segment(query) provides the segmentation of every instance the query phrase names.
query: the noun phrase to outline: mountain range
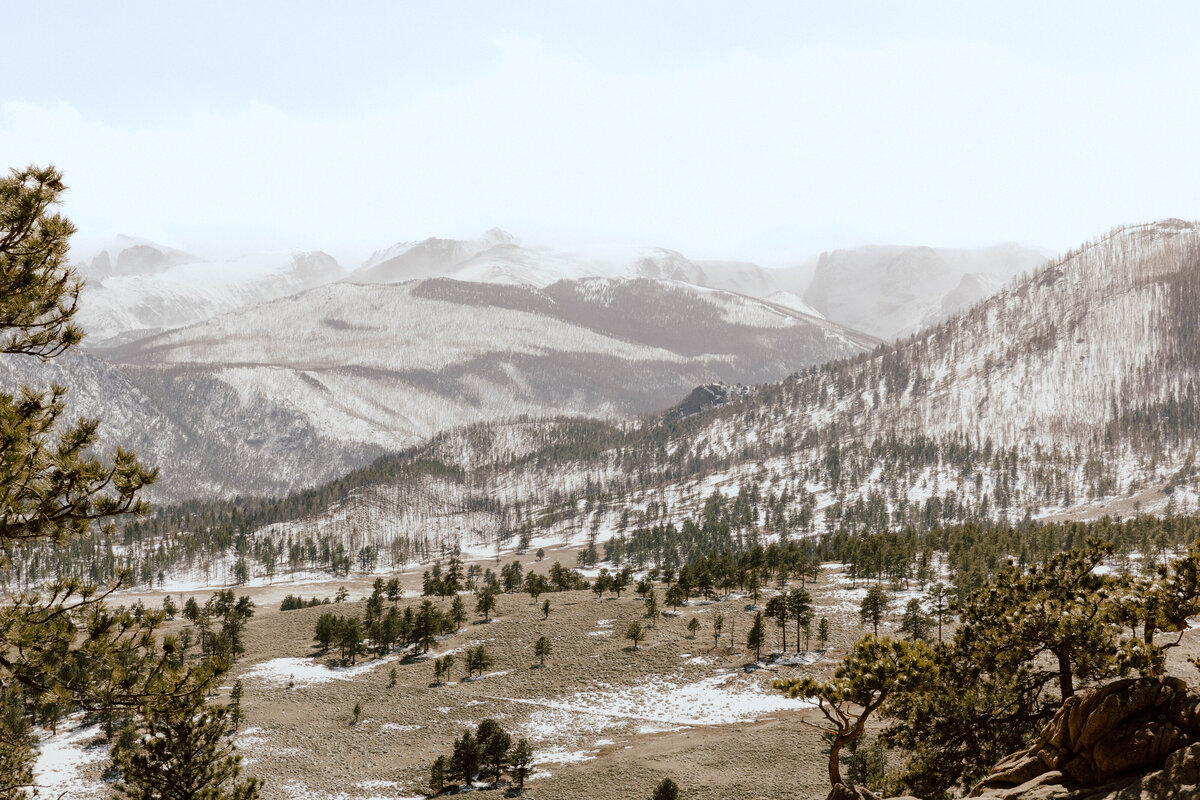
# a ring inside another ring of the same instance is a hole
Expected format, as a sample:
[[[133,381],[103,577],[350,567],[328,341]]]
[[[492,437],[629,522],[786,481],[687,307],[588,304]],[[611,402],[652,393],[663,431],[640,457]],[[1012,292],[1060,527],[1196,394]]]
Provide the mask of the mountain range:
[[[0,384],[59,382],[70,387],[70,412],[105,418],[105,446],[126,443],[164,471],[155,493],[158,500],[284,493],[318,483],[458,426],[520,418],[568,415],[628,420],[675,405],[698,386],[770,383],[814,365],[867,352],[879,339],[832,320],[814,304],[839,313],[851,305],[838,300],[827,262],[847,264],[869,288],[871,273],[886,277],[881,291],[861,293],[880,302],[899,285],[922,276],[922,264],[936,264],[921,286],[948,286],[956,271],[1000,262],[989,254],[947,256],[930,248],[890,248],[890,261],[871,250],[864,267],[845,251],[817,260],[817,279],[805,288],[809,265],[775,270],[735,261],[692,261],[678,252],[656,247],[623,257],[591,257],[525,244],[495,228],[474,240],[425,239],[379,250],[349,274],[326,252],[291,253],[212,261],[133,237],[120,237],[77,267],[86,280],[78,318],[90,335],[84,350],[47,365],[0,359]],[[908,318],[929,317],[929,304],[912,301]],[[721,403],[745,392],[717,391]],[[907,272],[893,267],[908,252]]]
[[[319,489],[283,500],[242,506],[242,516],[273,538],[295,535],[295,519],[355,545],[412,552],[412,547],[492,546],[525,527],[566,538],[621,526],[623,519],[680,521],[701,513],[712,491],[769,495],[774,529],[796,533],[1018,521],[1027,518],[1191,511],[1200,506],[1200,391],[1200,224],[1169,220],[1120,228],[1072,250],[965,311],[898,343],[810,367],[779,381],[728,392],[720,387],[694,392],[677,409],[630,426],[551,419],[510,421],[453,429]]]

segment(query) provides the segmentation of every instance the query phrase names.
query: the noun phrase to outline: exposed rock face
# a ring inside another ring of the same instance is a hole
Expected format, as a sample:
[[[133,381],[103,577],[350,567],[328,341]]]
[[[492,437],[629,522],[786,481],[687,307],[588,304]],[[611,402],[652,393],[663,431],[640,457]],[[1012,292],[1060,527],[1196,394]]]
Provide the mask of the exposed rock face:
[[[1200,796],[1200,695],[1189,692],[1184,681],[1174,677],[1120,680],[1069,700],[1028,750],[1013,754],[996,765],[991,774],[970,794],[995,800],[1152,800]]]

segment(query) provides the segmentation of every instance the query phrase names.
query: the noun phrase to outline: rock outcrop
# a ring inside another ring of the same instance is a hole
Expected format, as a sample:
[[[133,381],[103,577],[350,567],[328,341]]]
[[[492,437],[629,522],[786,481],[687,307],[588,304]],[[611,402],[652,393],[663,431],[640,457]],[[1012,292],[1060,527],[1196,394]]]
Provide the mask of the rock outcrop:
[[[1006,757],[970,795],[996,800],[1164,800],[1171,798],[1200,798],[1200,695],[1188,691],[1186,684],[1178,678],[1166,677],[1121,680],[1068,700],[1029,749]]]

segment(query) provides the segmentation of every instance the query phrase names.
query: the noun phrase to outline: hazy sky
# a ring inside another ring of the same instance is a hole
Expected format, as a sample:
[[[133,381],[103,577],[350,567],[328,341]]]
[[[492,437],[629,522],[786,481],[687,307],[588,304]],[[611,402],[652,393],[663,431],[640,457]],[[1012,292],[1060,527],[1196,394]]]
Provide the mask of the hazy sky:
[[[71,190],[64,211],[81,226],[81,244],[124,231],[214,257],[249,250],[325,248],[351,265],[369,251],[403,239],[471,235],[498,225],[528,241],[562,245],[663,245],[699,258],[736,257],[781,264],[828,248],[869,243],[976,245],[1010,240],[1063,249],[1120,223],[1172,216],[1200,219],[1200,4],[947,3],[459,2],[17,3],[3,2],[6,78],[0,91],[0,166],[52,162],[63,168]]]

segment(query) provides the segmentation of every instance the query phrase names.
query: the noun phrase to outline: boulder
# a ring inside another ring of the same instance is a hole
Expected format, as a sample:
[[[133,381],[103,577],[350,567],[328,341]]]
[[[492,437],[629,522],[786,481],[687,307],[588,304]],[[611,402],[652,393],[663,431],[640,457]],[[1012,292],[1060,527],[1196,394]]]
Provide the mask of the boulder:
[[[1029,749],[1010,755],[997,764],[987,778],[973,789],[970,796],[1001,800],[1156,800],[1169,798],[1200,797],[1196,787],[1200,780],[1200,696],[1189,692],[1184,681],[1169,676],[1121,680],[1068,699]],[[1176,787],[1192,787],[1182,793]]]

